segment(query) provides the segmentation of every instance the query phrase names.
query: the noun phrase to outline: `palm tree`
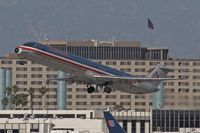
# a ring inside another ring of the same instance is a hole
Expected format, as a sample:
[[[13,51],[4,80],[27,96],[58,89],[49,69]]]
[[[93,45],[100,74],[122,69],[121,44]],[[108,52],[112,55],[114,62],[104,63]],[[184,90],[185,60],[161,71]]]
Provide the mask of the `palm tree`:
[[[14,94],[14,95],[19,91],[19,87],[16,85],[15,84],[12,88],[12,94]]]
[[[12,93],[12,88],[11,87],[7,87],[6,90],[6,96],[10,96]]]
[[[12,88],[13,87],[7,87],[6,90],[6,95],[8,99],[8,103],[7,106],[8,104],[7,109],[11,109],[12,105],[11,102]]]
[[[3,109],[4,111],[9,102],[9,99],[6,97],[4,97],[1,101],[1,102],[3,106]]]
[[[11,95],[11,97],[12,109],[16,110],[15,109],[15,108],[19,101],[19,96],[18,98],[17,92],[19,91],[19,87],[17,85],[13,85],[15,86],[12,86],[11,91],[9,89],[9,94],[8,92],[6,93]]]
[[[19,104],[21,104],[21,109],[25,109],[24,108],[28,103],[28,98],[27,100],[28,95],[23,94],[19,94],[17,95],[18,97]]]
[[[28,91],[28,92],[30,96],[30,109],[33,110],[33,96],[35,92],[35,89],[31,87],[30,87]]]
[[[48,88],[47,88],[43,86],[41,86],[43,87],[39,89],[39,92],[42,96],[42,104],[43,108],[41,109],[46,110],[46,93],[48,92]]]

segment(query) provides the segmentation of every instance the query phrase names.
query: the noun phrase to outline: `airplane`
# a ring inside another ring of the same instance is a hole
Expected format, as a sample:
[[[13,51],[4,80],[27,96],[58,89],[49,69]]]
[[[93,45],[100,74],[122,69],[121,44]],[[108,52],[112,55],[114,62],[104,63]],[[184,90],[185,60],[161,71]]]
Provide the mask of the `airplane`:
[[[124,130],[119,124],[116,120],[111,114],[109,111],[104,111],[103,114],[104,114],[104,118],[106,122],[109,132],[110,133],[126,133]]]
[[[87,84],[87,92],[90,93],[97,92],[101,92],[110,93],[117,90],[123,92],[134,94],[140,94],[153,93],[159,90],[158,87],[161,81],[168,80],[175,80],[172,78],[166,78],[166,74],[171,70],[159,64],[145,77],[138,77],[104,65],[79,56],[75,55],[71,53],[65,52],[49,46],[41,44],[37,42],[28,42],[16,47],[15,50],[16,55],[22,58],[27,59],[33,62],[47,66],[70,74],[68,77],[61,78],[49,79],[50,80],[62,80],[72,82],[77,82],[81,81]],[[96,86],[94,87],[94,83]]]

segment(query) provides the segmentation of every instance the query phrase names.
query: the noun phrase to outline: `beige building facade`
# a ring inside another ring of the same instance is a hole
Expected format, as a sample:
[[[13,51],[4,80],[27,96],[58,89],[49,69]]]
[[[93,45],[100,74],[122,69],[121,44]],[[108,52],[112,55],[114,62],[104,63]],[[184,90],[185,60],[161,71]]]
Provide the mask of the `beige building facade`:
[[[167,77],[176,78],[184,78],[181,80],[166,81],[164,84],[164,109],[200,109],[200,59],[193,60],[191,59],[162,59],[158,60],[148,59],[131,59],[127,60],[123,59],[119,60],[113,60],[103,59],[101,60],[93,60],[99,63],[104,64],[109,66],[129,73],[138,76],[144,76],[148,74],[150,70],[154,68],[158,63],[162,64],[170,68],[175,70],[169,73]],[[56,99],[56,93],[57,83],[52,81],[48,84],[46,83],[46,79],[49,78],[57,77],[57,70],[54,70],[45,66],[39,65],[24,59],[20,59],[13,55],[8,55],[1,58],[0,61],[0,67],[3,68],[12,70],[12,81],[13,85],[18,85],[20,89],[18,93],[23,93],[28,95],[28,89],[32,86],[35,90],[33,97],[33,108],[39,110],[43,108],[42,100],[42,96],[39,92],[39,89],[43,86],[49,88],[49,90],[46,94],[46,108],[51,110],[55,110],[57,102]],[[67,109],[71,110],[78,109],[106,108],[107,106],[122,105],[126,109],[134,109],[137,111],[149,111],[152,107],[152,94],[131,94],[119,92],[112,92],[111,94],[101,93],[96,93],[88,94],[86,88],[86,84],[79,82],[81,83],[67,83]],[[50,42],[53,44],[58,46],[67,45],[62,43],[56,42]],[[30,109],[29,104],[23,109]],[[24,65],[20,65],[20,61],[24,61]],[[150,49],[153,50],[159,50],[157,49]],[[21,107],[17,107],[18,110]],[[49,41],[48,44],[50,45]]]

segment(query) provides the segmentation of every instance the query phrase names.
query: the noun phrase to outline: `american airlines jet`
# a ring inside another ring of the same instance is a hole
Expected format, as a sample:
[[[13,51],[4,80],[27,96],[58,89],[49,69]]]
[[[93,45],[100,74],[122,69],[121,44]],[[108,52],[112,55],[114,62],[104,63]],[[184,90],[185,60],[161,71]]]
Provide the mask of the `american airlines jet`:
[[[46,45],[43,45],[37,42],[28,42],[24,44],[15,48],[15,53],[19,56],[23,58],[27,59],[36,63],[38,63],[70,74],[68,77],[60,79],[53,79],[56,80],[64,80],[74,82],[82,81],[87,84],[87,93],[99,92],[103,92],[110,93],[117,90],[123,92],[135,94],[139,94],[152,93],[158,91],[158,87],[161,81],[166,80],[174,80],[166,77],[166,75],[170,70],[164,67],[159,64],[145,77],[138,77],[118,70],[98,63],[92,61],[67,52],[61,51]]]

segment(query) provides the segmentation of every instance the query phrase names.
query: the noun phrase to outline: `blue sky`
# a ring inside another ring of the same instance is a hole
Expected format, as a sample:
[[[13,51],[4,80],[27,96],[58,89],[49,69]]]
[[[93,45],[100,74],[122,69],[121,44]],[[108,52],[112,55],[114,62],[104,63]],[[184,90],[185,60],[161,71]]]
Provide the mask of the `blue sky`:
[[[165,47],[169,48],[171,57],[188,58],[200,58],[200,9],[199,11],[200,4],[200,0],[55,0],[0,0],[0,54],[2,57],[5,53],[12,52],[15,47],[16,46],[28,41],[38,41],[42,39],[44,34],[47,33],[50,40],[85,40],[89,39],[110,40],[117,40],[140,41],[142,46],[149,47]],[[153,30],[147,28],[147,18],[150,18],[154,24],[155,29]]]

